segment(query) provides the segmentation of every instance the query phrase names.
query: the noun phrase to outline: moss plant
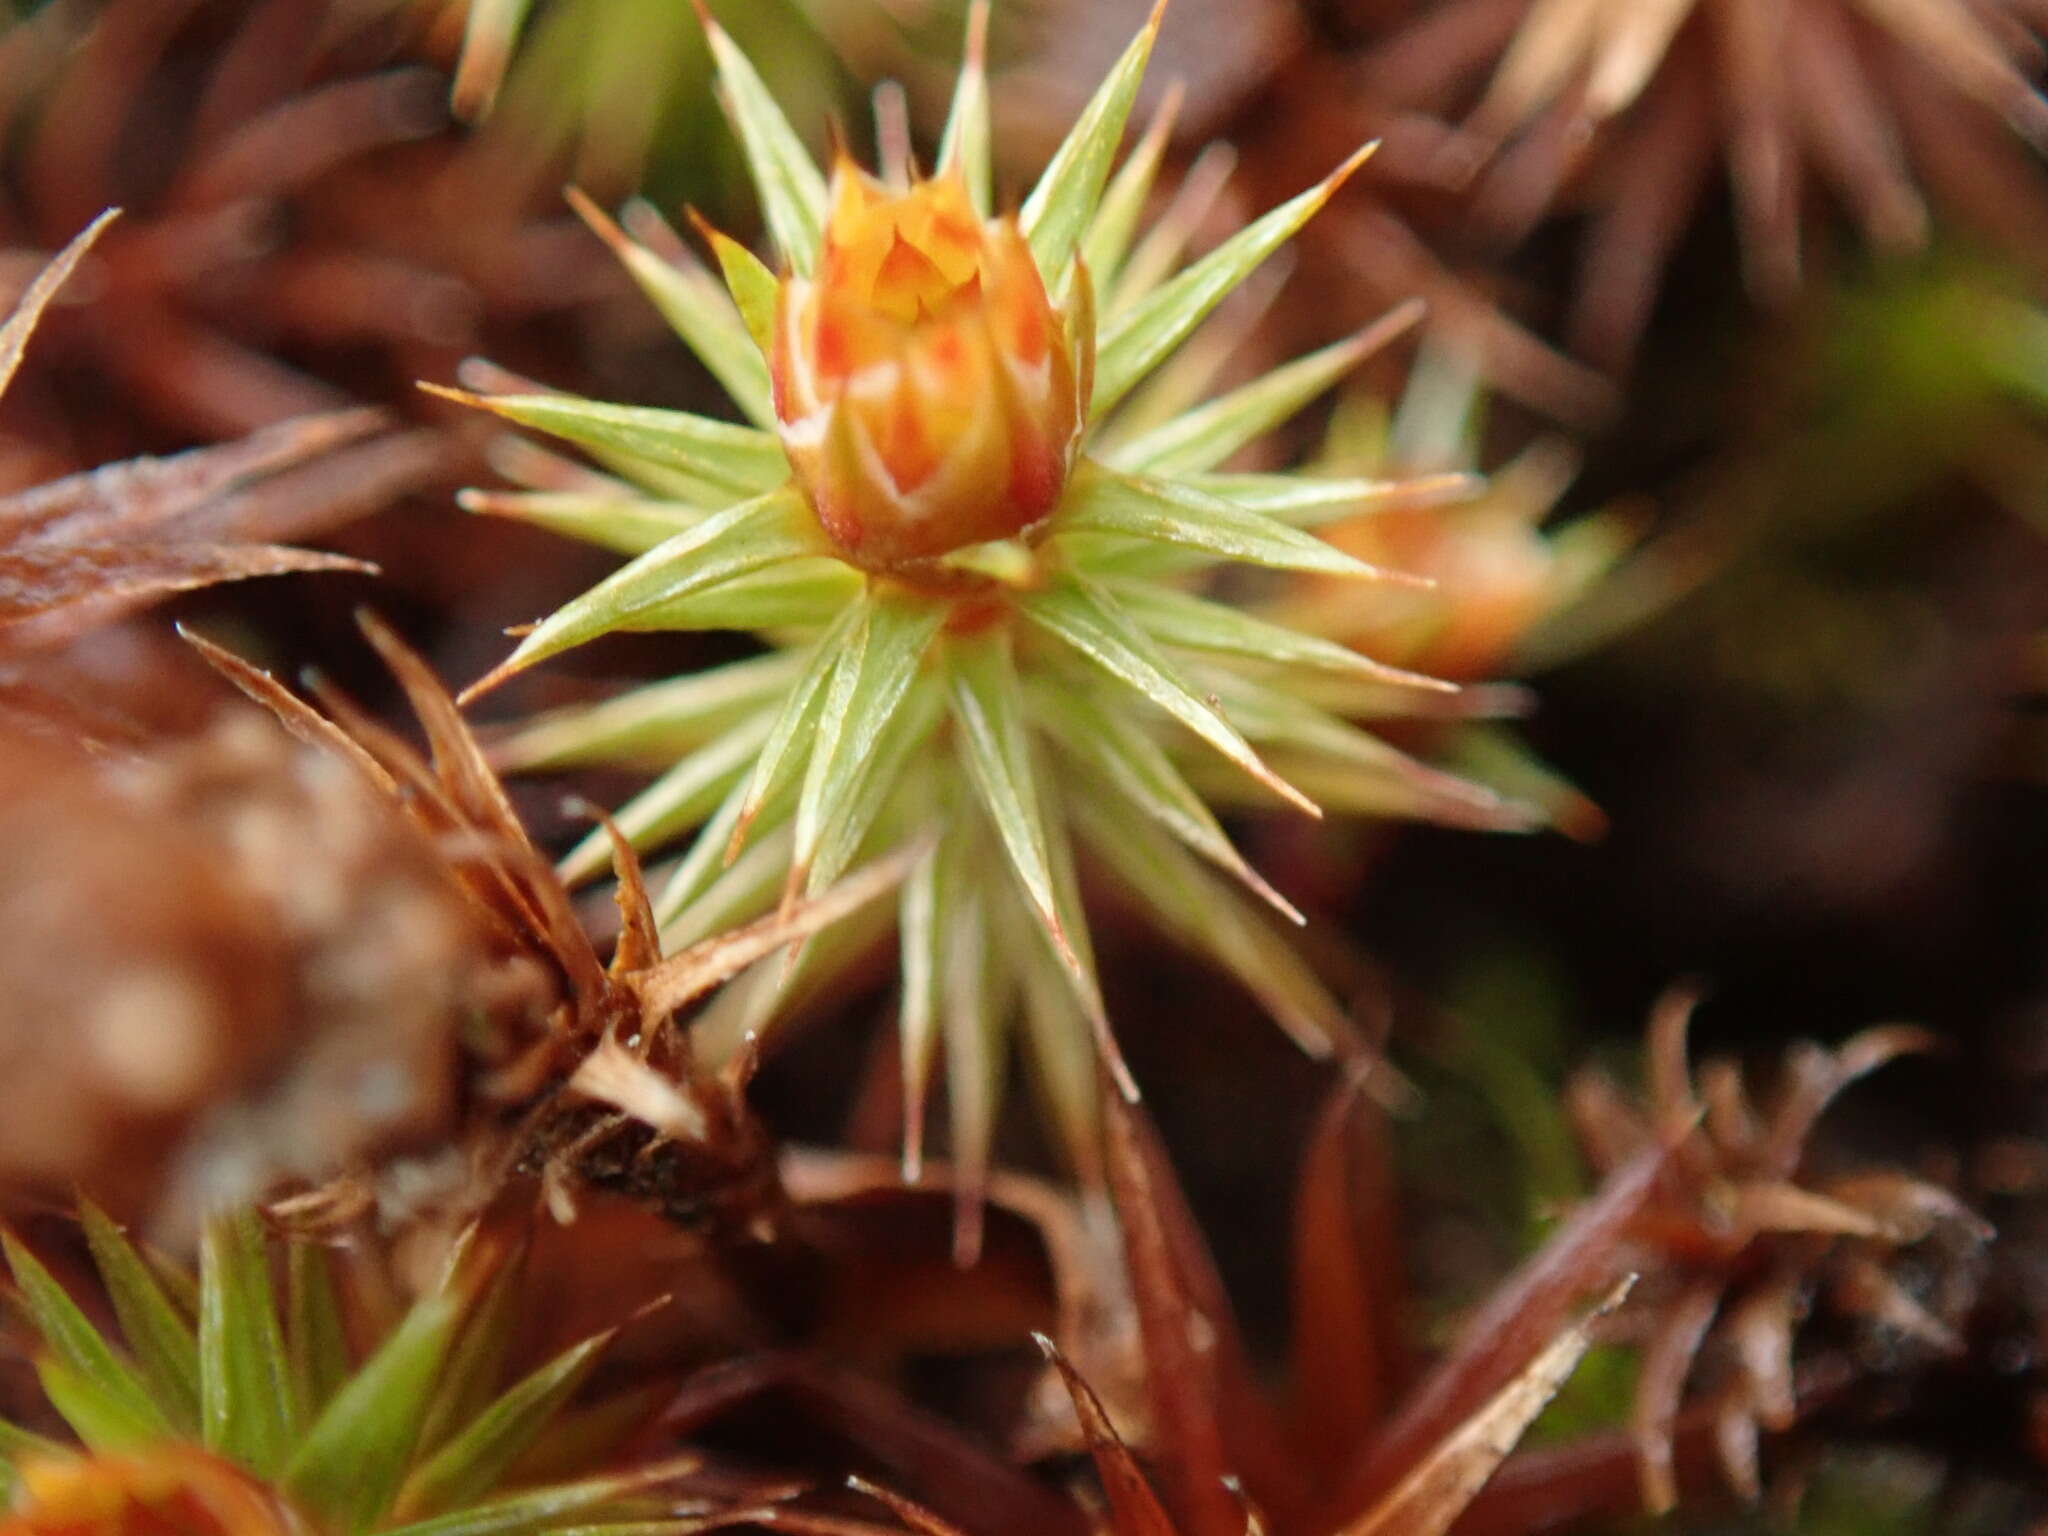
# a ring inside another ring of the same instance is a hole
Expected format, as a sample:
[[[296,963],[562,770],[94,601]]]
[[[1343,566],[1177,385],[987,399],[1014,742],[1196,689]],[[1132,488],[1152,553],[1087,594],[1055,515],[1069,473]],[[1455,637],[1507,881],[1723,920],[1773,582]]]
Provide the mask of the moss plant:
[[[1159,17],[1132,41],[1016,214],[995,215],[979,14],[933,175],[921,178],[905,157],[871,177],[843,154],[821,175],[744,56],[707,17],[710,42],[781,262],[779,274],[729,238],[705,230],[726,280],[671,262],[589,215],[748,419],[746,425],[536,392],[466,397],[512,421],[577,443],[612,473],[571,492],[471,496],[471,506],[535,520],[634,557],[614,575],[542,620],[479,689],[614,630],[749,629],[766,654],[531,724],[504,753],[525,769],[614,760],[663,770],[618,821],[643,846],[701,827],[657,902],[671,944],[824,887],[863,852],[939,824],[945,835],[900,900],[907,1161],[916,1166],[926,1086],[944,1035],[955,1156],[971,1170],[984,1165],[1013,1018],[1070,1144],[1084,1157],[1092,1135],[1095,1042],[1127,1093],[1099,991],[1074,871],[1076,842],[1168,929],[1242,979],[1295,1036],[1319,1052],[1346,1040],[1346,1017],[1255,905],[1301,917],[1243,861],[1216,821],[1216,799],[1519,826],[1519,808],[1410,759],[1357,724],[1451,688],[1204,595],[1202,577],[1231,562],[1373,583],[1397,579],[1316,537],[1316,524],[1389,498],[1462,493],[1462,475],[1397,488],[1379,480],[1225,472],[1233,453],[1325,391],[1413,311],[1205,400],[1219,350],[1191,340],[1209,315],[1328,200],[1366,152],[1190,262],[1186,210],[1140,230],[1164,147],[1163,121],[1114,166]],[[734,1044],[806,985],[824,984],[862,934],[844,932],[763,973],[699,1029],[707,1048]],[[575,874],[597,873],[604,851],[595,840],[570,858]]]
[[[0,1469],[14,1505],[7,1532],[175,1530],[194,1533],[327,1532],[490,1533],[543,1531],[636,1519],[659,1531],[677,1465],[622,1468],[607,1461],[622,1430],[616,1419],[570,1407],[613,1335],[604,1333],[578,1343],[513,1383],[499,1380],[519,1317],[519,1267],[511,1245],[474,1230],[455,1251],[442,1283],[380,1329],[350,1300],[334,1250],[302,1237],[285,1241],[279,1267],[259,1216],[247,1208],[215,1218],[204,1233],[196,1278],[134,1245],[91,1205],[82,1210],[86,1235],[119,1327],[119,1342],[99,1329],[39,1259],[11,1235],[3,1240],[16,1294],[33,1336],[31,1357],[47,1399],[78,1439],[70,1445],[0,1421]],[[520,1462],[547,1437],[585,1452],[584,1469],[534,1478]],[[351,1333],[376,1332],[360,1362],[351,1356]]]

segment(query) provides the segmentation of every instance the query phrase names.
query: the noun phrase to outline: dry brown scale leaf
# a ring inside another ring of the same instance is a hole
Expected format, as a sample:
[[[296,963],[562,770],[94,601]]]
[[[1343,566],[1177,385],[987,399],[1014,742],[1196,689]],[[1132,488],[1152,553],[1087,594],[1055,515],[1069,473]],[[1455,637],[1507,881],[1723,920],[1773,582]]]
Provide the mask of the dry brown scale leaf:
[[[195,640],[210,662],[303,740],[350,764],[425,836],[498,959],[491,1029],[469,1033],[483,1118],[469,1127],[486,1169],[484,1183],[464,1196],[485,1201],[515,1168],[537,1173],[559,1220],[572,1221],[579,1186],[615,1190],[683,1225],[770,1236],[783,1201],[774,1170],[774,1148],[744,1100],[755,1059],[749,1051],[716,1074],[699,1068],[677,1013],[751,964],[819,930],[893,887],[923,850],[921,845],[858,870],[818,899],[663,957],[637,859],[623,839],[613,838],[622,929],[608,965],[601,959],[551,861],[533,845],[474,735],[431,670],[388,629],[365,615],[363,629],[398,681],[428,739],[426,756],[331,688],[319,691],[324,715],[254,668],[207,642]]]
[[[396,16],[310,0],[61,0],[0,35],[0,120],[10,135],[0,206],[0,290],[109,205],[128,210],[83,265],[71,300],[50,312],[44,346],[50,375],[0,413],[0,473],[15,483],[141,451],[235,436],[293,417],[383,398],[417,411],[412,379],[447,376],[459,358],[482,344],[516,359],[523,351],[513,335],[531,319],[625,290],[558,206],[539,217],[448,125],[441,74],[401,58],[406,35]]]
[[[1721,168],[1732,187],[1746,281],[1761,300],[1782,301],[1800,285],[1817,194],[1844,210],[1870,245],[1891,254],[1924,246],[1933,202],[2036,272],[2048,247],[2048,183],[2033,152],[2048,144],[2048,106],[2035,89],[2048,10],[2033,0],[1444,0],[1413,6],[1364,62],[1358,84],[1365,95],[1461,121],[1458,133],[1437,147],[1436,177],[1469,185],[1471,223],[1496,249],[1515,244],[1554,213],[1582,209],[1590,219],[1569,338],[1577,352],[1616,372],[1627,366],[1660,286],[1662,267]]]
[[[1592,1166],[1605,1173],[1661,1142],[1673,1149],[1652,1197],[1625,1234],[1625,1261],[1644,1274],[1636,1301],[1620,1321],[1642,1350],[1632,1425],[1644,1506],[1667,1511],[1677,1499],[1674,1442],[1681,1414],[1693,1403],[1709,1412],[1718,1458],[1731,1487],[1750,1500],[1760,1495],[1759,1435],[1789,1428],[1800,1411],[1794,1368],[1796,1336],[1816,1306],[1884,1332],[1924,1352],[1954,1353],[1961,1347],[1955,1326],[1968,1305],[1974,1255],[1993,1234],[1955,1195],[1938,1185],[1888,1168],[1823,1175],[1810,1165],[1814,1131],[1823,1112],[1840,1091],[1891,1060],[1933,1048],[1933,1036],[1905,1026],[1872,1027],[1832,1051],[1807,1043],[1791,1048],[1770,1096],[1758,1099],[1733,1061],[1711,1059],[1694,1074],[1686,1055],[1693,993],[1677,989],[1659,1003],[1648,1029],[1645,1102],[1634,1104],[1600,1071],[1585,1070],[1569,1085],[1567,1104]],[[1933,1277],[1917,1290],[1902,1278],[1910,1266]]]
[[[421,479],[438,455],[423,434],[391,434],[376,411],[360,409],[281,422],[237,442],[167,458],[125,461],[0,496],[0,721],[73,739],[132,740],[161,701],[143,703],[145,677],[164,674],[139,631],[130,656],[113,658],[129,679],[94,675],[94,659],[79,667],[74,642],[170,594],[252,577],[292,572],[369,569],[357,561],[271,542],[301,537],[379,508]],[[7,392],[41,319],[115,217],[104,212],[36,274],[0,331],[0,395]],[[97,669],[104,673],[109,648],[102,644]]]

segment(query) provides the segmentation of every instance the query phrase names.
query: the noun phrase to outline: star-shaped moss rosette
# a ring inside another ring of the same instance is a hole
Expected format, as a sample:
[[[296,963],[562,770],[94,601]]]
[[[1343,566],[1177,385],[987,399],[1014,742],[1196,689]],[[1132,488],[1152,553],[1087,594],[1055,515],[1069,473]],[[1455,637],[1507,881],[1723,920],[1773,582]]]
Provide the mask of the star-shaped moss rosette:
[[[0,1420],[0,1528],[14,1536],[181,1532],[192,1536],[383,1532],[423,1536],[474,1536],[623,1527],[646,1536],[703,1523],[669,1519],[686,1464],[620,1465],[610,1459],[640,1419],[611,1400],[576,1401],[614,1333],[584,1339],[513,1382],[501,1379],[520,1314],[518,1245],[479,1227],[456,1246],[441,1283],[381,1328],[348,1283],[339,1250],[302,1236],[273,1243],[248,1207],[213,1218],[202,1236],[197,1276],[136,1245],[91,1205],[82,1222],[119,1335],[109,1338],[30,1248],[9,1233],[1,1240],[42,1391],[80,1443],[65,1443]]]
[[[992,216],[987,95],[976,20],[934,176],[920,180],[902,160],[872,178],[841,155],[828,181],[813,164],[743,55],[708,18],[706,28],[784,273],[706,228],[726,281],[659,256],[588,212],[750,424],[530,392],[465,399],[585,448],[610,474],[556,464],[537,493],[470,494],[470,507],[529,519],[635,557],[613,576],[538,623],[478,689],[614,630],[746,629],[763,639],[766,654],[536,721],[503,748],[503,764],[530,769],[609,761],[663,770],[617,820],[643,846],[702,827],[656,904],[669,943],[685,943],[760,907],[822,889],[863,852],[942,825],[942,840],[900,899],[907,1160],[914,1167],[937,1037],[946,1041],[954,1158],[972,1173],[985,1159],[1013,1015],[1071,1145],[1085,1157],[1094,1111],[1093,1035],[1125,1091],[1134,1092],[1108,1033],[1074,873],[1076,840],[1170,930],[1238,976],[1303,1043],[1325,1052],[1347,1037],[1346,1015],[1236,885],[1300,921],[1236,852],[1181,766],[1190,747],[1230,770],[1234,788],[1320,814],[1289,776],[1312,773],[1332,809],[1520,825],[1497,797],[1411,761],[1350,718],[1451,688],[1203,596],[1199,579],[1232,561],[1364,581],[1398,580],[1315,537],[1314,524],[1391,497],[1464,494],[1466,476],[1415,485],[1218,470],[1237,450],[1325,390],[1414,311],[1204,400],[1221,348],[1186,342],[1227,297],[1322,206],[1365,153],[1189,263],[1190,219],[1172,212],[1139,234],[1166,139],[1162,121],[1111,171],[1160,18],[1155,14],[1106,79],[1016,216]],[[728,1048],[875,932],[855,924],[716,1003],[697,1028],[702,1049]],[[598,874],[607,855],[595,840],[569,857],[573,875]],[[1293,685],[1300,673],[1330,684],[1324,704],[1309,704]]]

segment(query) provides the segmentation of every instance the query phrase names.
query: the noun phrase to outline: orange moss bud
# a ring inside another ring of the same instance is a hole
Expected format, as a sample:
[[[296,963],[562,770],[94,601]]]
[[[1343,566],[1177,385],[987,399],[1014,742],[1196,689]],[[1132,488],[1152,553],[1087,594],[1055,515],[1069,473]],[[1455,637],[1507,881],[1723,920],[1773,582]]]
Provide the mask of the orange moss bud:
[[[14,1509],[0,1514],[0,1536],[298,1536],[307,1526],[267,1488],[225,1461],[191,1447],[166,1445],[122,1456],[28,1457],[19,1466]]]
[[[830,212],[814,277],[785,279],[778,297],[772,360],[775,408],[784,449],[817,518],[851,563],[879,571],[1021,532],[1055,509],[1073,461],[1085,415],[1083,364],[1075,348],[1092,346],[1092,336],[1074,338],[1050,301],[1029,247],[1012,220],[983,221],[976,215],[960,176],[949,173],[896,193],[842,159],[834,174]]]

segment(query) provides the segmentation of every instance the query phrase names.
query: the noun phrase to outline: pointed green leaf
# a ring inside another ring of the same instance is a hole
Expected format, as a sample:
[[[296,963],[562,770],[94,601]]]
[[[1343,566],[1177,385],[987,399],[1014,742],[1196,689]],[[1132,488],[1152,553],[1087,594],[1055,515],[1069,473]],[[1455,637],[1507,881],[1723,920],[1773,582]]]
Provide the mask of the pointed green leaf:
[[[1316,815],[1314,807],[1267,768],[1237,729],[1178,676],[1157,649],[1102,590],[1078,575],[1070,574],[1022,600],[1019,606],[1031,621],[1177,719],[1246,772],[1293,803]]]
[[[1046,1110],[1075,1171],[1084,1178],[1098,1163],[1099,1119],[1099,1053],[1091,1037],[1094,1027],[1077,999],[1070,978],[1047,943],[1020,946],[1018,986],[1027,1059]]]
[[[343,1323],[343,1306],[334,1271],[334,1261],[329,1249],[313,1241],[292,1241],[286,1248],[288,1328],[288,1352],[295,1396],[306,1414],[315,1415],[323,1411],[352,1372],[351,1360]]]
[[[917,679],[867,755],[867,763],[830,818],[811,865],[805,894],[819,897],[851,867],[886,812],[901,808],[890,822],[909,821],[910,825],[900,829],[905,835],[933,822],[932,803],[921,786],[909,785],[906,776],[914,771],[914,757],[928,742],[944,708],[943,692],[936,680]]]
[[[595,1518],[605,1507],[658,1481],[655,1473],[639,1472],[591,1478],[521,1491],[432,1518],[385,1528],[380,1536],[524,1536],[536,1532],[575,1529],[565,1517],[580,1516]]]
[[[264,1231],[255,1211],[246,1208],[210,1217],[201,1235],[199,1339],[204,1444],[264,1477],[274,1476],[287,1458],[296,1435],[297,1409],[288,1356],[281,1334]]]
[[[938,1032],[941,928],[940,912],[952,908],[952,892],[942,889],[941,859],[947,842],[943,837],[910,874],[900,891],[898,912],[900,969],[899,1060],[903,1098],[903,1177],[913,1183],[921,1177],[925,1109]]]
[[[797,771],[807,763],[813,744],[818,717],[843,651],[865,634],[867,604],[850,604],[823,637],[810,648],[801,676],[788,693],[760,751],[749,781],[733,842],[735,850],[745,839],[749,825],[776,791],[797,780]]]
[[[658,848],[709,816],[732,789],[746,777],[769,732],[770,718],[764,714],[732,728],[712,743],[689,754],[615,812],[613,823],[636,849]],[[600,825],[563,858],[558,868],[563,880],[573,887],[599,875],[611,867],[613,847],[609,831]]]
[[[1290,474],[1214,473],[1182,476],[1180,484],[1249,511],[1300,527],[1311,527],[1392,504],[1423,508],[1467,500],[1484,489],[1484,480],[1476,475],[1453,473],[1396,480],[1354,478],[1332,479]]]
[[[936,170],[942,175],[957,168],[965,181],[972,206],[984,220],[993,216],[993,186],[989,100],[985,53],[991,0],[971,0],[963,60],[939,148]]]
[[[143,1376],[118,1354],[45,1267],[12,1234],[0,1230],[0,1245],[37,1335],[40,1373],[52,1368],[72,1401],[56,1404],[87,1442],[96,1445],[129,1443],[172,1433],[168,1418],[152,1396]],[[85,1415],[85,1423],[72,1416],[74,1412]]]
[[[746,797],[747,781],[736,782],[707,822],[700,829],[683,856],[671,870],[654,905],[657,923],[666,931],[684,909],[702,893],[725,867],[725,854],[732,841]],[[775,816],[775,807],[770,805],[755,820],[754,839],[758,846],[766,826]]]
[[[1510,830],[1527,829],[1531,823],[1528,809],[1506,802],[1490,789],[1421,761],[1371,733],[1330,714],[1292,693],[1224,668],[1198,668],[1199,680],[1222,702],[1245,735],[1286,765],[1290,778],[1313,779],[1316,792],[1353,813],[1423,816],[1468,826]]]
[[[647,552],[551,614],[526,635],[510,657],[470,691],[489,686],[540,661],[611,632],[650,627],[664,607],[750,573],[814,552],[817,533],[796,493],[786,488],[739,504]]]
[[[1363,159],[1363,151],[1316,186],[1277,206],[1142,299],[1109,318],[1098,353],[1096,385],[1091,415],[1101,417],[1173,350],[1220,301],[1315,214]]]
[[[1128,801],[1197,853],[1235,877],[1297,925],[1303,916],[1245,862],[1206,804],[1175,767],[1169,755],[1146,729],[1114,720],[1088,690],[1052,684],[1040,702],[1039,719],[1069,755],[1101,777]]]
[[[1155,583],[1104,583],[1133,621],[1157,642],[1170,647],[1238,657],[1290,667],[1313,668],[1370,679],[1374,682],[1438,693],[1457,693],[1457,685],[1380,663],[1345,646],[1251,615],[1244,610]]]
[[[431,392],[483,409],[503,418],[594,451],[620,453],[654,466],[676,469],[739,497],[758,496],[788,482],[791,470],[779,442],[771,433],[682,411],[614,404],[565,395],[479,395],[427,386]]]
[[[587,1379],[613,1335],[606,1332],[569,1348],[506,1391],[407,1480],[399,1507],[407,1511],[435,1512],[470,1504],[491,1490],[516,1457],[535,1441],[555,1414]]]
[[[776,651],[635,688],[598,703],[557,709],[532,718],[506,739],[492,743],[492,763],[503,771],[529,771],[599,763],[661,768],[714,740],[784,697],[803,669],[801,652]]]
[[[137,1416],[130,1404],[108,1389],[107,1384],[77,1369],[66,1359],[53,1354],[37,1357],[34,1368],[46,1399],[80,1440],[95,1452],[116,1452],[159,1441],[167,1434],[158,1421]]]
[[[1096,210],[1156,37],[1160,18],[1157,7],[1080,115],[1022,207],[1020,223],[1049,289],[1058,290],[1077,243]]]
[[[717,819],[707,824],[655,908],[666,951],[671,953],[753,919],[772,907],[787,875],[791,837],[787,804],[772,802],[756,824],[751,845],[728,865],[721,856],[727,843],[716,848],[717,857],[701,858],[707,836],[718,827]],[[701,1017],[691,1025],[694,1033]]]
[[[414,1464],[430,1456],[465,1429],[498,1393],[506,1360],[515,1344],[525,1292],[527,1248],[523,1241],[500,1245],[486,1241],[482,1230],[473,1227],[463,1234],[443,1273],[443,1288],[469,1297],[434,1390],[416,1442]],[[405,1518],[411,1509],[394,1506],[393,1518]]]
[[[764,344],[755,344],[742,304],[689,254],[687,247],[669,231],[673,252],[667,258],[630,237],[586,198],[572,190],[569,200],[604,241],[666,321],[751,421],[760,427],[773,428],[774,418]],[[645,217],[659,221],[659,215],[643,203],[639,209]],[[773,277],[769,279],[772,309]]]
[[[1420,301],[1400,308],[1384,321],[1341,341],[1297,359],[1178,416],[1119,448],[1113,459],[1118,468],[1158,476],[1176,476],[1212,470],[1240,448],[1282,424],[1351,371],[1362,360],[1421,317]]]
[[[91,1251],[119,1321],[124,1338],[150,1388],[153,1400],[182,1435],[196,1435],[199,1428],[199,1382],[197,1344],[193,1331],[139,1253],[106,1214],[89,1201],[82,1201],[80,1214]]]
[[[948,703],[964,768],[996,831],[1011,866],[1042,923],[1065,955],[1072,953],[1056,909],[1046,843],[1031,763],[1026,712],[1007,632],[996,630],[954,640],[947,652]]]
[[[307,1507],[348,1531],[366,1531],[388,1511],[410,1458],[461,1309],[453,1297],[437,1293],[414,1304],[399,1325],[355,1375],[348,1380],[307,1431],[284,1470],[282,1481],[287,1490]]]
[[[1077,475],[1057,518],[1061,534],[1101,534],[1147,541],[1201,552],[1219,559],[1361,579],[1386,578],[1386,574],[1317,537],[1171,481],[1122,474],[1089,465]]]
[[[1287,941],[1228,887],[1207,872],[1201,863],[1146,818],[1118,815],[1113,803],[1077,796],[1073,803],[1078,832],[1088,846],[1173,935],[1238,978],[1282,1028],[1312,1055],[1325,1055],[1350,1035],[1349,1019]]]
[[[705,232],[720,265],[727,291],[761,360],[761,415],[749,410],[750,418],[771,431],[776,422],[765,359],[772,353],[774,322],[780,286],[772,272],[750,250],[723,233],[705,226]]]
[[[978,1201],[988,1168],[1004,1060],[1003,1037],[1008,999],[998,995],[986,887],[970,878],[952,891],[942,916],[938,982],[943,1023],[951,1151],[960,1197]],[[962,1233],[956,1224],[956,1251],[963,1243]],[[968,1239],[968,1258],[976,1240]],[[978,1211],[967,1219],[978,1222]]]
[[[505,492],[465,489],[457,494],[457,505],[467,512],[525,522],[560,535],[626,555],[642,554],[665,540],[700,524],[708,514],[704,508],[685,502],[597,495],[577,492]]]
[[[947,610],[931,601],[878,597],[863,605],[866,616],[858,636],[843,649],[819,718],[796,816],[793,852],[793,866],[799,872],[809,869],[822,837],[861,780],[873,756],[878,740],[903,702]]]
[[[863,579],[858,571],[832,556],[810,555],[773,565],[657,606],[644,616],[645,628],[681,630],[739,629],[765,633],[788,629],[816,631],[862,592]]]
[[[705,30],[721,81],[723,103],[738,135],[770,231],[785,262],[801,277],[810,275],[821,241],[827,203],[827,188],[821,173],[749,60],[716,22],[705,16]]]
[[[1106,289],[1112,287],[1154,186],[1182,97],[1178,82],[1170,88],[1136,147],[1111,179],[1081,245],[1081,259],[1095,282]]]

